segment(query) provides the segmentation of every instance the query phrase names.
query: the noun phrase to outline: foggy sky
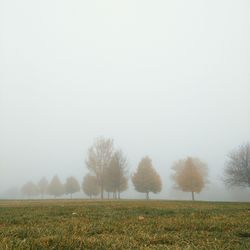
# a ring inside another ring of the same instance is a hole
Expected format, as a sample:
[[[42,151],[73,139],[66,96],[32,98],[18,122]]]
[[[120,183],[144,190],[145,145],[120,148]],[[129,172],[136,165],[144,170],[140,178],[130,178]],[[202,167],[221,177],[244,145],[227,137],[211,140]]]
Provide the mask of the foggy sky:
[[[38,181],[43,175],[51,179],[56,173],[63,180],[70,175],[75,175],[80,182],[87,171],[84,161],[87,151],[96,137],[103,136],[113,138],[117,147],[122,149],[129,159],[130,174],[134,171],[140,159],[146,155],[150,156],[163,181],[163,191],[154,198],[180,198],[172,189],[173,184],[170,178],[172,165],[176,160],[190,156],[198,157],[208,164],[210,184],[206,190],[197,197],[201,199],[233,199],[220,180],[228,152],[250,139],[250,4],[248,0],[229,0],[153,1],[145,0],[53,1],[49,0],[37,1],[30,0],[18,1],[0,0],[0,191],[11,186],[19,186],[28,180]],[[178,194],[183,196],[189,198],[189,194]]]

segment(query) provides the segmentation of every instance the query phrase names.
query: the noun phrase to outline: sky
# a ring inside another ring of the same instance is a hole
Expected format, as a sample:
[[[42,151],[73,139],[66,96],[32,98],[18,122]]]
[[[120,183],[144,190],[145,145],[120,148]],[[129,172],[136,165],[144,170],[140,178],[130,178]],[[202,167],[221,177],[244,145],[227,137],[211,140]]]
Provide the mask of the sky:
[[[116,147],[122,149],[128,158],[130,173],[134,172],[141,158],[147,155],[151,157],[155,168],[162,178],[163,188],[161,193],[152,197],[165,199],[190,198],[188,194],[183,194],[174,190],[171,178],[173,162],[188,156],[198,157],[208,165],[210,185],[197,197],[207,200],[238,200],[240,195],[234,190],[226,190],[221,180],[228,153],[243,143],[250,142],[250,2],[246,0],[183,0],[171,1],[127,0],[85,1],[45,0],[41,1],[23,0],[0,0],[0,191],[12,186],[19,186],[28,180],[38,181],[43,175],[50,179],[57,173],[62,180],[73,174],[80,182],[87,172],[85,161],[88,149],[97,137],[102,136],[114,139]],[[125,197],[139,197],[131,186]],[[249,190],[239,190],[243,200],[249,198]]]

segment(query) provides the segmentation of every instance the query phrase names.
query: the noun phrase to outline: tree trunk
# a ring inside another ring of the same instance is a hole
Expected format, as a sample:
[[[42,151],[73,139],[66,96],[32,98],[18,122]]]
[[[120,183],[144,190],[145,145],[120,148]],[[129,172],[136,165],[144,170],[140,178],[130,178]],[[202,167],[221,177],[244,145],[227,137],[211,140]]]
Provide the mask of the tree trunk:
[[[110,198],[110,192],[108,192],[108,201]]]
[[[149,200],[149,192],[147,192],[146,195],[146,199]]]
[[[192,201],[196,200],[194,198],[194,192],[192,190],[191,194],[192,192]]]
[[[102,201],[104,197],[103,192],[103,184],[101,184],[101,199]]]
[[[120,191],[118,191],[118,198],[120,201]]]
[[[70,197],[72,200],[72,194],[71,192]]]

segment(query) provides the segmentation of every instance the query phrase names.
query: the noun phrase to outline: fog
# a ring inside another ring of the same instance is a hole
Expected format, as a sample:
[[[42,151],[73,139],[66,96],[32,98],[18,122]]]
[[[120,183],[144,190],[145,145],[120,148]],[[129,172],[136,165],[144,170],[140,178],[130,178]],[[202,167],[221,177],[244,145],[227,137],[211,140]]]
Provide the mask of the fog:
[[[200,200],[249,200],[249,189],[226,189],[222,181],[224,164],[228,153],[250,139],[250,4],[248,0],[170,1],[129,0],[125,1],[110,0],[104,1],[63,1],[1,0],[0,5],[0,194],[10,187],[18,187],[30,180],[36,182],[45,176],[50,180],[56,173],[63,181],[69,176],[73,175],[81,182],[87,171],[85,164],[88,149],[97,137],[113,138],[117,148],[121,148],[128,158],[130,174],[134,172],[141,158],[148,154],[151,158],[154,166],[162,178],[163,186],[162,192],[151,197],[157,199],[190,199],[190,194],[174,190],[171,178],[173,162],[188,156],[198,157],[208,165],[209,173],[209,183],[205,189],[195,197]],[[129,190],[122,193],[122,198],[140,198],[145,196],[136,192],[130,182]]]

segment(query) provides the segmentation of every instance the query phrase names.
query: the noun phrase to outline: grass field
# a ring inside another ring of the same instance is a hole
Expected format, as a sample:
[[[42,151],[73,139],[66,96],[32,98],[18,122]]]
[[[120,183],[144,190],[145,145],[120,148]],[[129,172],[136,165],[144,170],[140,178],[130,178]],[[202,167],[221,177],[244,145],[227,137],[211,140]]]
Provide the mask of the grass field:
[[[68,201],[64,200],[52,201],[0,201],[0,249],[250,249],[250,203],[224,203],[202,202],[147,201]]]

